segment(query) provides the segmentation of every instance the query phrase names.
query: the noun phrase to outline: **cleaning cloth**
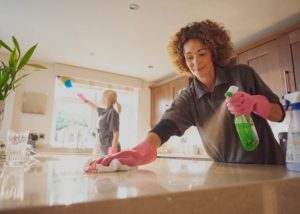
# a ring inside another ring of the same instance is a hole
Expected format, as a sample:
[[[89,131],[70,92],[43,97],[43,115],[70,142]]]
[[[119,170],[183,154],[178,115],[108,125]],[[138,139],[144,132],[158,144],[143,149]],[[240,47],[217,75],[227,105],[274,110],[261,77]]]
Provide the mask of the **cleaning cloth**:
[[[84,167],[84,171],[87,172],[97,173],[106,172],[124,171],[132,170],[137,168],[136,166],[134,167],[122,164],[118,159],[113,159],[109,165],[110,166],[104,166],[100,164],[94,163],[95,164],[90,164],[92,163],[92,159],[88,160]]]

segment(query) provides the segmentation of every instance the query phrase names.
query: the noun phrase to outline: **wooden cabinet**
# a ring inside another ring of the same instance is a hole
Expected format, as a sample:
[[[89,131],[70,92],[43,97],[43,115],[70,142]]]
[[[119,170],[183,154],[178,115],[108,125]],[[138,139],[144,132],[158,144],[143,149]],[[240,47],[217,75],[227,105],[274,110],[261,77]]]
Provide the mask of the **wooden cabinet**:
[[[275,34],[267,38],[257,42],[251,45],[247,48],[243,48],[243,50],[238,52],[238,63],[243,64],[247,64],[254,68],[266,84],[270,87],[272,91],[280,97],[285,94],[295,91],[296,89],[300,90],[300,24],[292,28]]]
[[[300,91],[300,26],[299,29],[295,30],[292,31],[283,35],[278,38],[279,48],[279,52],[281,65],[281,69],[285,74],[285,79],[286,89],[291,91],[295,88],[296,90]],[[288,84],[291,83],[291,85]]]
[[[169,89],[171,93],[171,95],[170,95],[172,100],[174,100],[178,94],[179,94],[181,90],[185,88],[188,84],[188,78],[184,77],[181,77],[181,78],[174,80],[169,83]]]
[[[152,127],[157,123],[164,112],[169,106],[172,100],[170,95],[169,84],[163,84],[165,85],[158,86],[154,88],[151,89],[151,127]]]
[[[188,84],[188,79],[185,77],[180,77],[180,78],[152,87],[151,88],[151,127],[152,127],[157,123],[158,123],[160,119],[163,114],[170,106],[172,102],[180,92],[180,90],[184,89]]]
[[[283,76],[280,67],[277,41],[273,40],[257,47],[251,49],[245,52],[238,55],[238,60],[240,64],[246,64],[252,67],[259,75],[266,84],[270,87],[272,91],[278,95],[282,95],[285,94]]]

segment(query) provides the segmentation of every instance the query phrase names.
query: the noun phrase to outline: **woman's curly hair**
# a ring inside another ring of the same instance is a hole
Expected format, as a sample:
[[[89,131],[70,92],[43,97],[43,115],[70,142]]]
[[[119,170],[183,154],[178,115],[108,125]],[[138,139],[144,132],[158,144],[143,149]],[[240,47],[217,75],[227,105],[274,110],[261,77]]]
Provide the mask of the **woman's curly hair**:
[[[200,22],[194,22],[180,29],[180,31],[175,34],[171,40],[168,46],[168,51],[170,56],[177,71],[182,74],[191,77],[192,74],[186,64],[184,54],[183,47],[186,42],[191,39],[195,39],[200,41],[203,44],[210,50],[212,54],[213,62],[216,65],[224,65],[228,63],[233,53],[233,47],[228,34],[224,27],[213,21],[209,20],[205,20]]]

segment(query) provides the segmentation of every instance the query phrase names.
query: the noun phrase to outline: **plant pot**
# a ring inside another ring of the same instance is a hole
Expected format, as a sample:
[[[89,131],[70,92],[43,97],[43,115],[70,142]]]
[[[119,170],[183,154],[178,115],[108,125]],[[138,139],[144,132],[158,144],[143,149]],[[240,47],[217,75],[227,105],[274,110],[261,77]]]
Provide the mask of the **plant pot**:
[[[6,101],[0,100],[0,131],[1,129],[4,116],[5,102]]]

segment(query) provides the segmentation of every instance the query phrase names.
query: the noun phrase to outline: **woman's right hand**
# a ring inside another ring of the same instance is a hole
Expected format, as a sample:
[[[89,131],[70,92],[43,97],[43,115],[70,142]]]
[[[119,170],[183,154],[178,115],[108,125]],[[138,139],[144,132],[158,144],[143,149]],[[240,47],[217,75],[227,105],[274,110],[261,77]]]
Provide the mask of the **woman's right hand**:
[[[96,167],[97,164],[101,164],[103,166],[109,166],[112,160],[117,159],[118,159],[118,161],[124,165],[131,166],[136,166],[146,164],[151,162],[155,160],[157,155],[156,147],[152,144],[148,142],[142,142],[135,147],[131,150],[124,151],[116,153],[112,155],[101,158],[90,163],[89,168],[85,169],[87,172],[91,172],[95,171]]]
[[[77,95],[84,103],[87,103],[88,101],[88,99],[84,97],[82,93],[78,92]]]

